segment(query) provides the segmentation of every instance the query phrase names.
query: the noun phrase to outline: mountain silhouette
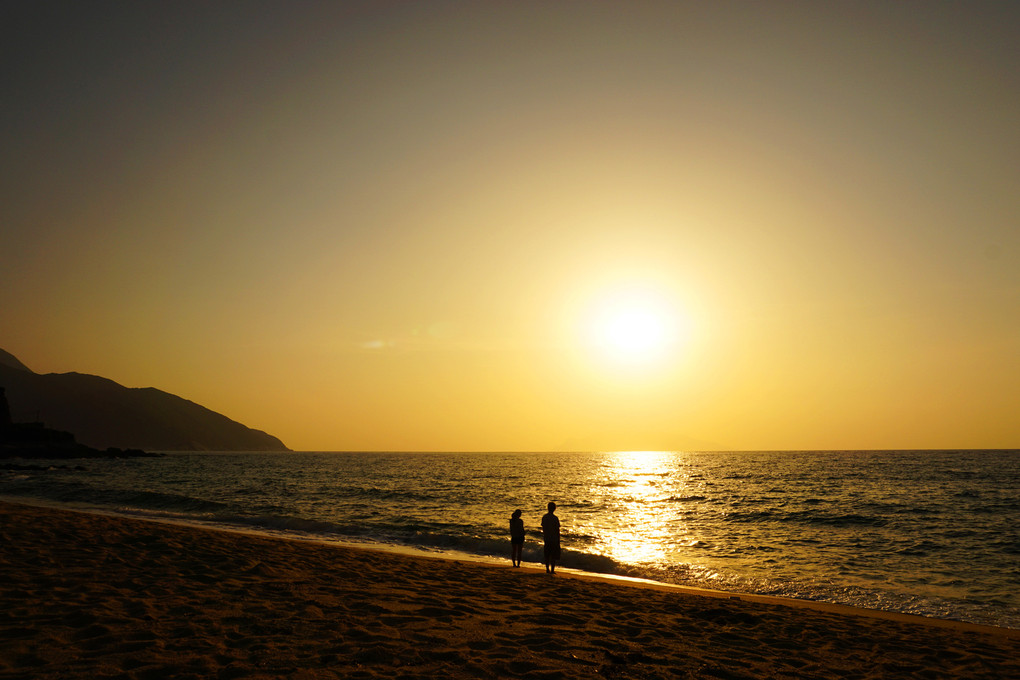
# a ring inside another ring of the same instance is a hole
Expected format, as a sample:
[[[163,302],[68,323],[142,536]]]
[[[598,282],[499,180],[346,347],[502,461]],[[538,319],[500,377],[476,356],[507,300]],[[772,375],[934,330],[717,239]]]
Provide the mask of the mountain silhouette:
[[[36,374],[8,352],[0,350],[0,387],[5,387],[12,422],[40,422],[51,428],[72,433],[79,443],[98,449],[141,449],[149,451],[199,450],[212,451],[289,451],[279,439],[259,430],[253,429],[193,402],[154,388],[128,388],[103,377],[78,373]]]

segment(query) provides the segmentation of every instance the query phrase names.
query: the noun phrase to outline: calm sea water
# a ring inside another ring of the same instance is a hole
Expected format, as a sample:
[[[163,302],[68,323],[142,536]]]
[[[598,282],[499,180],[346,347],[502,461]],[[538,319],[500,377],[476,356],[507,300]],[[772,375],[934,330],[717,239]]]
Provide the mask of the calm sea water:
[[[508,517],[520,507],[528,530],[524,561],[541,560],[540,519],[549,500],[556,501],[562,525],[565,567],[731,591],[786,596],[1020,628],[1020,451],[916,451],[912,452],[596,453],[581,454],[173,453],[157,459],[75,461],[70,469],[0,472],[0,496],[35,499],[109,511],[335,541],[509,559]]]

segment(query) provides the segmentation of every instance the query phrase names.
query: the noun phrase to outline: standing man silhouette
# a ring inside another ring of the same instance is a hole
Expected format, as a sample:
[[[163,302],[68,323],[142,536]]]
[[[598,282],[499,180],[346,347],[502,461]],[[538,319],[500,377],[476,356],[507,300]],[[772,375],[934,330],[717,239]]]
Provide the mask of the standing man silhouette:
[[[548,502],[548,513],[543,516],[541,521],[544,543],[544,561],[547,573],[555,573],[555,564],[561,558],[560,539],[560,523],[558,517],[553,513],[557,505],[553,502]]]

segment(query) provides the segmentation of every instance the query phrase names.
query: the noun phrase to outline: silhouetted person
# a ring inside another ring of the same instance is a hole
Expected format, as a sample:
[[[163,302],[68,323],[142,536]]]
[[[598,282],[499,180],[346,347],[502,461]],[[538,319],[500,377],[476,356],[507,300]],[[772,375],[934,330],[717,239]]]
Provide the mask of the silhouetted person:
[[[548,513],[542,517],[541,524],[543,532],[544,546],[544,561],[547,573],[555,573],[555,563],[560,559],[561,554],[560,543],[560,523],[554,512],[556,505],[553,501],[548,503]]]
[[[514,567],[520,567],[522,551],[525,538],[525,532],[523,520],[521,517],[522,511],[518,509],[513,512],[510,521],[511,551],[512,563]]]

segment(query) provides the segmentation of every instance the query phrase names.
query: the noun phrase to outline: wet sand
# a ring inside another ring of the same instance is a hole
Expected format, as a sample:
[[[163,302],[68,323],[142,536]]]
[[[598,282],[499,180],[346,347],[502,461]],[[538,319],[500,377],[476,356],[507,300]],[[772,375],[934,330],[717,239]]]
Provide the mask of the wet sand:
[[[409,678],[430,677],[469,678],[1020,678],[1020,631],[770,598],[737,597],[688,589],[633,585],[564,573],[548,576],[543,570],[370,551],[0,502],[0,678]]]

